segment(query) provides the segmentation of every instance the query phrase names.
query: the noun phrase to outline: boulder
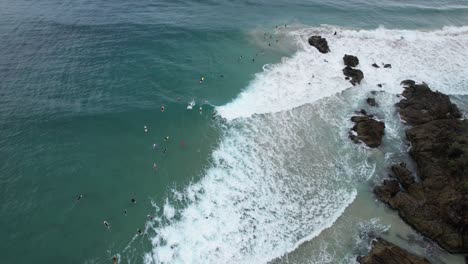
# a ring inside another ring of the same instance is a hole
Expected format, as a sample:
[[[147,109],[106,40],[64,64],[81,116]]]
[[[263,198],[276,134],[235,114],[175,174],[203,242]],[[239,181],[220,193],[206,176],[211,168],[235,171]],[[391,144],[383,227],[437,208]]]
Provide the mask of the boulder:
[[[430,264],[430,262],[425,258],[418,256],[407,251],[381,238],[376,238],[372,243],[372,249],[367,256],[361,256],[357,258],[357,261],[362,264]]]
[[[356,56],[350,55],[345,54],[345,56],[343,58],[344,63],[346,66],[355,67],[359,64],[359,60]]]
[[[358,69],[354,69],[348,66],[346,66],[343,70],[343,74],[346,76],[351,78],[350,82],[354,85],[362,83],[361,82],[361,81],[364,77],[364,75],[362,71]]]
[[[327,53],[330,52],[327,41],[326,39],[321,37],[322,36],[313,36],[308,39],[309,44],[317,48],[319,52],[323,53]]]
[[[355,124],[348,135],[353,142],[358,143],[362,142],[371,148],[375,148],[381,145],[383,135],[384,135],[385,124],[383,122],[375,120],[370,116],[367,115],[363,116],[353,116],[351,119]]]

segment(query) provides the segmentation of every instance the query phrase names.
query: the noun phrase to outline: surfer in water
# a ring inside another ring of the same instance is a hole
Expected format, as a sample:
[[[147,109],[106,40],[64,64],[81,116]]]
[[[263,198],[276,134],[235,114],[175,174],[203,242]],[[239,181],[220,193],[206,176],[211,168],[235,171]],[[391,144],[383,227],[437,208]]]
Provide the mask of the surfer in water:
[[[153,170],[156,171],[157,171],[158,167],[156,163],[153,163]]]
[[[161,112],[164,112],[165,110],[164,104],[161,108]]]
[[[109,230],[110,228],[110,224],[105,220],[104,219],[103,223]]]
[[[77,197],[77,201],[80,201],[83,197],[83,195],[81,194]]]

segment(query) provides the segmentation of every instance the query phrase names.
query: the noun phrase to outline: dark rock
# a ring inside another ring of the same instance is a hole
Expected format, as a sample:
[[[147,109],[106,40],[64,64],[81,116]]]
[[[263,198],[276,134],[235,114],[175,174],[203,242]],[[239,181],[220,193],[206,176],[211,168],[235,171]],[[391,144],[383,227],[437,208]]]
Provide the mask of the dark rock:
[[[392,65],[390,64],[384,64],[384,66],[382,67],[387,68],[392,68]]]
[[[381,186],[374,189],[375,194],[392,208],[398,210],[401,218],[422,234],[435,241],[443,248],[452,253],[468,253],[468,120],[459,120],[460,114],[457,108],[446,95],[432,91],[424,84],[416,84],[412,81],[405,81],[405,90],[403,94],[406,98],[399,103],[401,118],[414,126],[406,130],[406,136],[412,147],[408,152],[417,165],[417,171],[420,181],[416,181],[411,172],[403,165],[392,166],[392,171],[395,178],[404,189],[395,193],[396,188],[387,181]]]
[[[350,119],[355,123],[349,134],[350,139],[354,142],[357,143],[361,142],[365,143],[368,147],[375,148],[381,145],[383,135],[384,135],[385,124],[372,118],[366,115],[364,116],[354,116]]]
[[[373,63],[372,66],[376,68],[380,68],[380,66],[379,66],[375,63]]]
[[[402,82],[405,90],[402,95],[406,98],[402,100],[396,105],[400,108],[399,111],[403,120],[412,125],[421,124],[434,120],[450,118],[460,118],[461,114],[456,105],[451,103],[448,96],[439,92],[434,92],[425,84],[415,84],[415,81],[407,80]]]
[[[359,64],[359,60],[356,56],[350,55],[345,54],[345,56],[343,58],[344,63],[346,66],[355,67]]]
[[[358,69],[354,69],[348,66],[346,66],[343,70],[343,74],[346,76],[351,78],[350,82],[354,85],[362,83],[361,82],[361,81],[364,77],[364,75],[362,71]]]
[[[357,261],[362,264],[431,264],[427,259],[413,254],[381,238],[378,238],[373,241],[372,245],[372,249],[367,256],[361,256],[357,258]]]
[[[368,105],[376,107],[378,106],[378,104],[375,99],[376,98],[367,98],[366,103],[367,101]]]
[[[393,179],[394,180],[384,180],[382,184],[381,185],[374,188],[374,192],[378,198],[386,203],[388,203],[392,197],[393,198],[400,190],[400,186],[398,181]]]
[[[308,39],[309,44],[317,48],[319,52],[323,53],[327,53],[331,51],[330,50],[328,46],[328,44],[325,38],[323,38],[320,36],[313,36]]]
[[[378,84],[376,85],[380,88],[382,88],[383,85],[382,84]]]

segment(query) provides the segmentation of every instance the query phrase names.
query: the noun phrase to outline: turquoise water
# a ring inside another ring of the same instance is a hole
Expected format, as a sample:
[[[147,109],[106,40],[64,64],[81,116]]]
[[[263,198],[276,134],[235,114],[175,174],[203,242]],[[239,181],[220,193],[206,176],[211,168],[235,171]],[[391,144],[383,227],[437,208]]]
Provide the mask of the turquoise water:
[[[336,97],[345,87],[339,71],[327,70],[315,53],[303,63],[296,52],[302,49],[298,35],[306,37],[314,32],[329,34],[337,29],[344,38],[331,43],[337,54],[327,58],[334,67],[345,52],[357,52],[367,59],[373,56],[390,60],[414,54],[414,61],[423,64],[411,73],[402,61],[401,71],[377,76],[389,81],[389,94],[399,91],[390,82],[405,77],[419,78],[450,94],[466,94],[466,70],[456,67],[467,61],[466,46],[468,7],[465,1],[311,1],[155,1],[22,1],[0,1],[0,193],[3,201],[0,211],[2,263],[107,263],[118,253],[124,263],[183,262],[216,263],[262,263],[280,257],[321,232],[326,223],[332,223],[363,188],[355,186],[365,183],[389,162],[382,155],[369,161],[367,151],[343,143],[347,117],[368,88],[346,100]],[[424,64],[427,55],[437,54],[444,41],[448,42],[447,58],[431,68]],[[312,83],[322,89],[310,92],[303,86],[311,81],[304,74],[309,70],[318,77]],[[415,31],[439,29],[445,26],[453,26],[435,37]],[[415,43],[398,48],[393,40],[401,36]],[[380,26],[407,31],[374,31]],[[362,35],[343,28],[368,29]],[[259,213],[240,219],[247,209]],[[313,257],[301,254],[297,258],[304,263]],[[243,100],[235,100],[242,91],[250,91]],[[400,142],[396,132],[388,143]],[[347,47],[362,41],[363,48]],[[196,103],[192,111],[186,108],[192,100]],[[105,219],[111,224],[109,231],[102,224]],[[430,69],[448,74],[440,77]],[[389,114],[393,101],[387,97]],[[341,163],[339,168],[322,164]],[[404,148],[389,148],[394,154]],[[221,204],[210,208],[213,199]],[[138,227],[145,235],[135,236]],[[335,109],[328,100],[337,100]],[[382,54],[369,48],[380,47]],[[152,166],[156,162],[159,168],[155,173]],[[318,170],[322,181],[314,177]],[[79,193],[85,197],[76,203]],[[154,142],[161,146],[153,151]],[[325,24],[338,28],[319,27]],[[156,216],[150,222],[147,215]]]

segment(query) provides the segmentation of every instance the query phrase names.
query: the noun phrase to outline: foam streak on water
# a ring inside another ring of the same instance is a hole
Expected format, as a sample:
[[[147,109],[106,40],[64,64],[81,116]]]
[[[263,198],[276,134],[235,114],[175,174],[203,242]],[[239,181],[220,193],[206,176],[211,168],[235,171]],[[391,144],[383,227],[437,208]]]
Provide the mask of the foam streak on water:
[[[324,27],[319,28],[292,29],[289,33],[301,49],[292,58],[286,58],[279,64],[267,66],[233,102],[217,108],[220,115],[228,120],[219,146],[212,154],[212,165],[201,180],[176,195],[187,204],[183,210],[175,210],[168,200],[154,230],[156,234],[152,239],[153,250],[144,256],[145,263],[264,263],[296,248],[299,244],[316,236],[335,221],[356,196],[356,182],[368,179],[374,172],[375,165],[368,161],[373,152],[353,145],[346,138],[346,131],[350,126],[349,115],[365,91],[376,89],[376,83],[384,83],[384,89],[391,93],[401,92],[400,81],[409,78],[427,81],[434,88],[447,93],[466,93],[467,89],[460,86],[468,81],[468,68],[464,67],[468,60],[468,28],[449,28],[432,32],[422,32],[379,29],[370,31],[357,31]],[[353,88],[362,90],[352,98],[347,98],[341,92],[351,86],[342,76],[342,58],[345,53],[358,55],[361,67],[366,76],[361,86]],[[328,38],[332,52],[324,55],[307,45],[307,36],[320,33]],[[391,69],[375,69],[370,65],[375,62],[393,64]],[[338,36],[332,36],[336,29]]]

